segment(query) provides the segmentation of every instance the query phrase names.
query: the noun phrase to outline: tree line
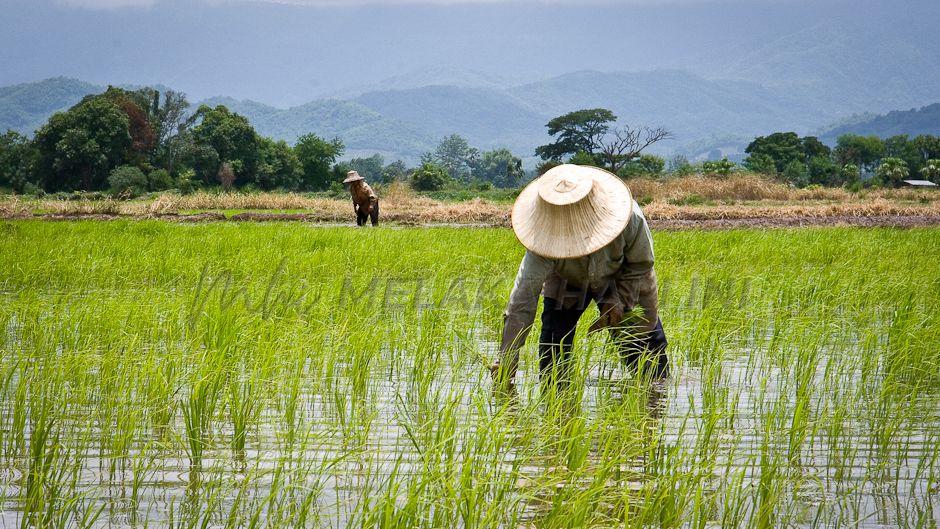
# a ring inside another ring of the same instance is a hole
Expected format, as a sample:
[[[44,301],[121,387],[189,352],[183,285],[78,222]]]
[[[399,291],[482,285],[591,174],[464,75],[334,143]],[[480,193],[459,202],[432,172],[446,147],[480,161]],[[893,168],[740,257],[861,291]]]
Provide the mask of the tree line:
[[[796,132],[779,132],[755,138],[745,149],[744,169],[773,177],[798,187],[814,185],[859,187],[863,184],[899,187],[905,179],[924,179],[940,183],[940,137],[924,134],[911,138],[907,135],[896,135],[883,140],[879,137],[848,134],[838,137],[836,146],[831,148],[813,136],[800,137]],[[546,126],[554,141],[535,149],[544,162],[539,169],[540,173],[562,162],[604,167],[622,178],[638,176],[657,176],[666,172],[677,175],[696,173],[718,176],[725,176],[739,169],[739,165],[725,158],[693,164],[680,154],[668,160],[642,151],[660,141],[672,139],[672,134],[663,128],[633,127],[627,125],[613,129],[617,116],[608,109],[596,108],[575,111],[553,119]]]
[[[388,163],[379,155],[338,163],[346,148],[339,138],[326,139],[313,134],[302,135],[293,145],[259,135],[247,119],[222,105],[213,107],[202,105],[193,111],[184,94],[172,91],[161,92],[150,88],[131,90],[109,87],[104,93],[88,96],[66,111],[56,113],[30,138],[11,130],[0,136],[0,187],[23,193],[72,191],[106,191],[125,196],[168,189],[190,192],[198,188],[323,191],[330,189],[337,190],[347,171],[354,168],[373,182],[409,181],[418,189],[438,189],[448,186],[517,187],[525,179],[521,160],[506,149],[481,152],[456,135],[443,139],[436,150],[423,156],[421,166],[413,170],[400,160]]]
[[[372,182],[406,181],[417,190],[517,188],[532,177],[562,163],[602,166],[621,177],[697,174],[724,176],[741,168],[726,158],[693,164],[681,155],[667,160],[643,151],[674,136],[664,128],[616,126],[617,116],[607,108],[581,109],[552,119],[546,126],[553,141],[535,149],[542,162],[533,174],[527,174],[520,159],[505,147],[483,152],[457,134],[443,138],[433,151],[424,154],[415,169],[398,160],[387,163],[380,154],[339,162],[346,149],[340,138],[326,139],[313,134],[302,135],[293,145],[259,135],[246,118],[222,106],[199,106],[194,112],[183,93],[148,88],[133,90],[110,87],[103,93],[88,96],[66,111],[53,114],[31,139],[10,130],[0,137],[0,187],[20,192],[105,191],[124,196],[174,188],[185,193],[200,188],[324,191],[342,192],[341,181],[352,168]],[[862,183],[896,187],[909,178],[921,178],[940,183],[940,137],[898,135],[882,140],[876,136],[842,135],[833,149],[812,136],[801,137],[793,132],[779,132],[755,138],[747,147],[743,168],[776,178],[795,186],[819,185],[860,187]]]
[[[795,186],[802,187],[810,185],[843,186],[860,186],[863,181],[875,185],[890,187],[900,186],[905,179],[922,179],[940,183],[940,137],[924,134],[911,138],[907,135],[895,135],[883,140],[877,136],[846,134],[839,136],[835,147],[831,148],[812,136],[800,137],[794,132],[780,132],[757,138],[749,144],[745,151],[748,155],[743,165],[751,171],[775,176]]]

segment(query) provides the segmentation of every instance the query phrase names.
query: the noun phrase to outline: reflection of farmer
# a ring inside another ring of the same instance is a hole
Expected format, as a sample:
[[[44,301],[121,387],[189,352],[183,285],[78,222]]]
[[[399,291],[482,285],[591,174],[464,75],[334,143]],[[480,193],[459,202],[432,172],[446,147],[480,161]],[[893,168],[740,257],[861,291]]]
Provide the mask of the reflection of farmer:
[[[511,386],[518,363],[518,349],[523,344],[535,317],[539,293],[543,296],[542,326],[539,342],[540,378],[547,380],[554,373],[565,376],[577,322],[592,300],[596,302],[602,317],[590,327],[592,331],[608,328],[629,368],[635,369],[642,364],[644,372],[658,378],[667,376],[666,338],[658,314],[658,303],[652,239],[646,220],[625,184],[613,174],[597,168],[561,164],[525,187],[516,201],[512,213],[512,225],[516,235],[527,250],[519,268],[505,313],[499,362],[491,368],[498,382]],[[642,308],[642,314],[629,317],[635,308]]]
[[[377,226],[379,213],[378,198],[373,190],[355,170],[347,172],[347,178],[342,182],[347,185],[351,195],[356,216],[356,221],[358,226],[363,226],[367,218],[371,218],[371,222],[373,226]]]

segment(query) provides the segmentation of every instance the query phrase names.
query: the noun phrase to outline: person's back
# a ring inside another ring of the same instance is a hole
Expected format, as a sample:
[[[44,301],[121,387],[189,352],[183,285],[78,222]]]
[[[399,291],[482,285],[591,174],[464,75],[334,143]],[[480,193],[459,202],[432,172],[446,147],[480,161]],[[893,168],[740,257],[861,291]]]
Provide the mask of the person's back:
[[[365,224],[366,219],[371,219],[372,226],[377,226],[379,213],[378,198],[373,189],[365,182],[364,178],[355,171],[349,171],[343,183],[348,185],[352,200],[355,214],[356,214],[357,225],[361,226]]]

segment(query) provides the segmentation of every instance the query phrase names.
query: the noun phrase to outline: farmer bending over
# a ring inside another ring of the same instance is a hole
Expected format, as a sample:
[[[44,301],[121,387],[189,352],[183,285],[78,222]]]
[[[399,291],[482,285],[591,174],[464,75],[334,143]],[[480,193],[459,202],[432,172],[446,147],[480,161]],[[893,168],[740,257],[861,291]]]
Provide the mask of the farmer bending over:
[[[567,164],[553,168],[527,186],[515,202],[512,213],[512,226],[517,237],[527,250],[519,268],[505,313],[499,360],[491,369],[498,388],[511,389],[518,364],[518,350],[524,342],[535,317],[539,293],[543,298],[542,328],[539,340],[540,378],[544,383],[557,373],[562,384],[567,378],[574,333],[578,320],[592,300],[597,304],[602,316],[591,326],[591,333],[607,327],[629,369],[636,370],[641,364],[642,372],[655,378],[668,377],[667,342],[658,313],[657,283],[654,268],[653,244],[648,224],[626,185],[618,177],[601,169]]]
[[[366,183],[364,178],[357,171],[353,170],[347,173],[347,176],[343,183],[348,186],[352,199],[357,225],[362,227],[365,223],[367,218],[370,218],[372,226],[377,226],[379,213],[378,198],[372,188]]]

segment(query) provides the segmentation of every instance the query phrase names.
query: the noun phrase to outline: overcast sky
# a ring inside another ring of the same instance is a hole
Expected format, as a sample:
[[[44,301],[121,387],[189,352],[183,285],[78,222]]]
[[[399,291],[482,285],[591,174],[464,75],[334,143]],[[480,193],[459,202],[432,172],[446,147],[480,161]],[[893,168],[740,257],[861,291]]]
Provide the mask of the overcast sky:
[[[633,5],[663,5],[742,2],[747,2],[752,4],[767,3],[779,3],[793,0],[201,0],[209,3],[234,2],[259,2],[328,7],[375,5],[375,6],[408,5],[506,4],[557,4],[580,5],[592,4]],[[94,8],[142,7],[148,7],[160,2],[162,0],[62,0],[63,4],[75,7]]]
[[[161,84],[183,90],[196,99],[218,95],[248,98],[282,106],[345,93],[351,88],[400,86],[388,78],[399,78],[401,85],[477,83],[500,85],[522,84],[578,70],[623,71],[682,69],[710,78],[734,76],[740,60],[750,55],[797,60],[831,44],[847,47],[871,46],[875,51],[905,49],[926,57],[935,50],[902,41],[925,34],[913,25],[927,26],[937,20],[939,0],[599,0],[588,6],[581,0],[345,0],[295,0],[288,2],[257,0],[0,0],[0,86],[59,76],[72,77],[98,84]],[[928,48],[938,42],[935,29],[928,29]],[[820,57],[796,68],[812,69]],[[931,13],[909,9],[916,3]]]

